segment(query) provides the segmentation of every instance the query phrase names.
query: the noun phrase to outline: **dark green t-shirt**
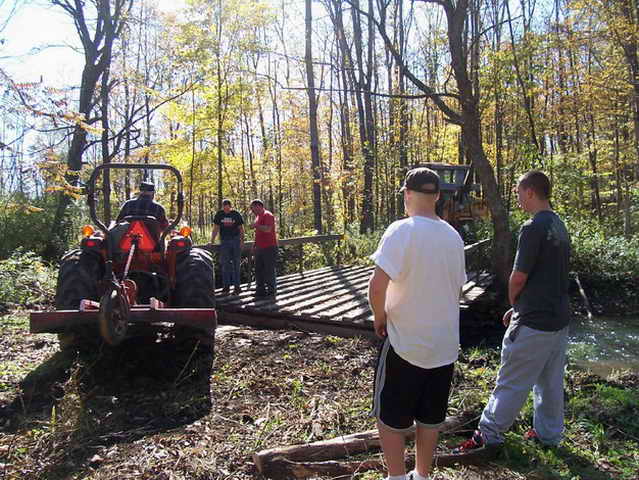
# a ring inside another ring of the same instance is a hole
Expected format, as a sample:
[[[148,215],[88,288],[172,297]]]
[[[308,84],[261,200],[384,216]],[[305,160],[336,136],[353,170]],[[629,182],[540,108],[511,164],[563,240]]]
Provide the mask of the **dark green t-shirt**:
[[[514,305],[513,320],[529,327],[545,331],[559,331],[569,323],[570,310],[569,305],[569,273],[570,239],[566,227],[560,218],[553,211],[540,211],[521,227],[514,266],[514,270],[529,274],[526,283]]]

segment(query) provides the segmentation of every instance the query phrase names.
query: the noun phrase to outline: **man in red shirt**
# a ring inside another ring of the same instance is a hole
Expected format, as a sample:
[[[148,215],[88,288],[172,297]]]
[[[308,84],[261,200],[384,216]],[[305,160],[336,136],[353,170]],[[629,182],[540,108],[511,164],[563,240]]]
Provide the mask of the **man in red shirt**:
[[[256,199],[251,202],[250,206],[251,210],[256,217],[255,222],[249,226],[255,230],[254,254],[255,256],[255,271],[256,289],[255,296],[261,297],[268,296],[274,296],[276,293],[276,271],[275,271],[277,251],[277,240],[275,226],[275,218],[271,212],[265,209],[262,200]]]

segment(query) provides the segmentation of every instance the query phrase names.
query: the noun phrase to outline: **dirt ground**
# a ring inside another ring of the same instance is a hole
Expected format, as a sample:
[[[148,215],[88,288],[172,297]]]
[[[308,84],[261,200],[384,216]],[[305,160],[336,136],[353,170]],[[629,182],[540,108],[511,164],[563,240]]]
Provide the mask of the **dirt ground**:
[[[28,335],[26,314],[0,317],[0,479],[195,479],[262,479],[252,462],[252,454],[262,449],[314,441],[375,428],[373,420],[368,415],[377,347],[366,340],[336,338],[298,332],[222,327],[217,332],[215,361],[167,343],[146,344],[132,343],[118,350],[94,349],[77,353],[59,353],[54,335]],[[585,464],[578,468],[569,461],[555,468],[553,459],[516,444],[507,460],[480,466],[436,469],[433,479],[442,480],[576,478],[609,480],[631,476],[616,477],[614,465],[606,467],[587,457],[575,460]],[[469,411],[477,416],[495,377],[490,365],[497,358],[475,351],[463,355],[455,376],[451,415]],[[382,472],[359,472],[351,478],[366,480],[382,478]],[[515,457],[533,455],[533,461],[520,461]],[[443,437],[442,443],[456,443],[457,439]],[[380,458],[379,452],[358,459]]]

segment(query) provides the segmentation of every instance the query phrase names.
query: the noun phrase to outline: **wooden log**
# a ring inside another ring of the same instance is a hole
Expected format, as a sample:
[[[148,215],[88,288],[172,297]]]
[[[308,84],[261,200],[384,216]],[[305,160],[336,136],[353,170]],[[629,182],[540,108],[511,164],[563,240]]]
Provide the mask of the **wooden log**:
[[[380,446],[378,431],[376,429],[305,444],[268,449],[258,452],[253,455],[254,462],[259,472],[266,476],[282,474],[283,471],[296,472],[300,474],[309,469],[308,463],[323,463],[316,468],[333,468],[332,473],[340,475],[339,471],[346,463],[332,462],[339,465],[333,465],[326,461],[378,450]],[[461,415],[463,416],[448,417],[440,429],[441,433],[456,431],[470,420],[470,415]],[[414,432],[410,432],[405,436],[409,440],[414,438]],[[297,462],[307,466],[293,465]],[[293,478],[308,478],[301,476],[296,476]],[[314,475],[319,474],[315,470]],[[351,462],[357,464],[362,462]]]
[[[289,330],[295,330],[305,332],[311,332],[347,338],[351,338],[355,337],[364,338],[374,341],[378,340],[371,325],[363,324],[364,325],[348,324],[341,322],[329,322],[325,320],[315,319],[302,319],[290,316],[269,316],[236,312],[222,311],[218,310],[218,323],[222,325],[241,325],[264,329]]]
[[[259,470],[266,477],[280,479],[305,479],[315,477],[320,475],[329,476],[334,480],[341,478],[351,478],[354,474],[370,470],[383,471],[386,467],[381,458],[374,459],[343,461],[332,460],[326,461],[292,461],[286,458],[279,456],[271,459],[265,470]],[[435,452],[433,459],[433,467],[447,467],[455,465],[475,465],[484,464],[494,458],[495,450],[482,449],[456,455],[444,452]],[[407,471],[414,469],[414,455],[409,455],[405,462]]]

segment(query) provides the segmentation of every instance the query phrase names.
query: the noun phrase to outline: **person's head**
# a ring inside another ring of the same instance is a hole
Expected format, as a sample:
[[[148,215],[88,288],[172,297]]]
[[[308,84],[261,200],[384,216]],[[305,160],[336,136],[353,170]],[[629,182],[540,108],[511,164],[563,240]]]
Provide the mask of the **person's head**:
[[[531,170],[520,177],[517,184],[518,203],[523,210],[529,213],[536,213],[537,211],[549,208],[551,192],[551,185],[547,176],[542,172],[538,170]]]
[[[155,193],[155,186],[153,183],[144,181],[140,184],[139,190],[140,192],[140,196],[144,196],[148,197],[153,198]]]
[[[231,209],[232,205],[231,201],[228,199],[224,199],[222,202],[222,208],[225,213],[229,213]]]
[[[261,200],[257,199],[256,199],[251,202],[250,207],[251,211],[256,215],[259,215],[263,213],[265,209],[264,204]]]
[[[426,211],[434,213],[435,209],[435,205],[440,195],[440,182],[439,175],[433,170],[423,167],[411,169],[407,173],[403,185],[400,190],[403,194],[405,207],[408,214],[411,215],[418,211],[422,212]]]

